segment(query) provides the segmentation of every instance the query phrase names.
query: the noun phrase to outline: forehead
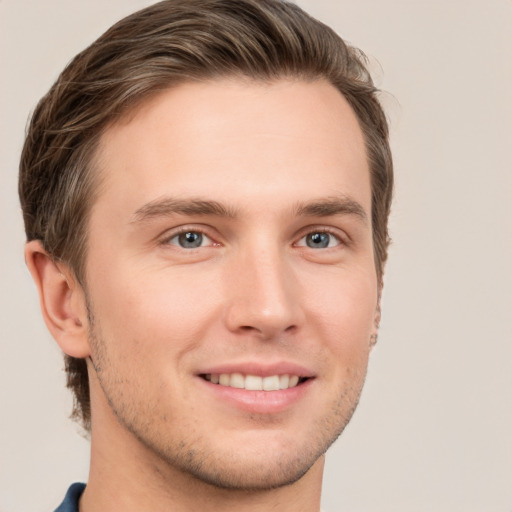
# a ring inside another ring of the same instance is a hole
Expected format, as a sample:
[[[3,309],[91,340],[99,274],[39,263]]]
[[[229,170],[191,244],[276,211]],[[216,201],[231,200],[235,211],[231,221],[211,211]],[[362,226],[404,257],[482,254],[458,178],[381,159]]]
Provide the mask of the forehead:
[[[115,199],[119,206],[135,211],[141,205],[164,195],[208,196],[221,201],[226,197],[244,207],[246,199],[253,197],[260,201],[284,200],[283,191],[288,189],[297,201],[307,200],[310,195],[360,195],[361,185],[365,190],[364,196],[358,200],[369,205],[369,175],[363,136],[356,117],[348,102],[333,86],[324,81],[281,80],[267,83],[236,79],[224,79],[198,83],[186,83],[161,92],[144,102],[122,120],[106,130],[100,142],[99,167],[103,184],[98,202]]]

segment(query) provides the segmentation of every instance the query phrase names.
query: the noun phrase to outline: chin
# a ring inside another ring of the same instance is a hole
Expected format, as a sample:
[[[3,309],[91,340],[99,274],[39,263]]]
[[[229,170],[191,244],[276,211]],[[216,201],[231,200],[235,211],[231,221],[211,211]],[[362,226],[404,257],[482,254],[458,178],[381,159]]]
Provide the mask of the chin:
[[[317,422],[308,429],[294,434],[284,430],[273,432],[245,433],[239,437],[235,434],[226,432],[223,441],[205,436],[182,436],[182,440],[179,444],[159,436],[158,441],[151,435],[138,435],[132,431],[153,455],[162,473],[177,471],[186,478],[224,490],[256,492],[286,487],[299,481],[320,460],[331,445],[341,433],[352,415],[353,409],[349,415],[337,416]]]
[[[193,457],[188,460],[186,464],[180,464],[181,470],[198,481],[220,489],[251,492],[266,491],[292,485],[305,475],[324,453],[317,454],[302,454],[298,457],[296,453],[292,458],[287,458],[284,453],[271,457],[226,457],[221,460],[210,460]]]

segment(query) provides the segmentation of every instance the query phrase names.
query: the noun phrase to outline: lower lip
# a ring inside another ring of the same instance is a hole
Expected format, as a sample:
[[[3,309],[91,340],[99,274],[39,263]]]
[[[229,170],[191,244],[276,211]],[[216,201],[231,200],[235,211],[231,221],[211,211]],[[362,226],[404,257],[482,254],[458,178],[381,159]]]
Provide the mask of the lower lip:
[[[269,391],[253,391],[214,384],[200,377],[199,378],[208,390],[214,395],[216,399],[240,409],[251,413],[264,414],[273,414],[285,411],[301,400],[310,388],[314,380],[311,378],[300,384],[294,387],[283,390]]]

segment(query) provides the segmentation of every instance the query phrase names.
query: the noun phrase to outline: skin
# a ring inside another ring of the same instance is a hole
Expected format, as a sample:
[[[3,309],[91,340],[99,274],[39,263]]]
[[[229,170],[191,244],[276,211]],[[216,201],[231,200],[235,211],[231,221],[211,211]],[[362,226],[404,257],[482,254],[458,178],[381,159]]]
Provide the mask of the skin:
[[[319,510],[323,454],[349,421],[360,395],[378,315],[378,289],[373,256],[370,181],[362,133],[352,109],[338,91],[328,83],[281,80],[271,83],[224,79],[202,83],[184,84],[155,96],[105,132],[96,158],[101,178],[100,194],[91,211],[85,291],[64,264],[53,262],[36,241],[27,245],[26,258],[39,290],[45,321],[63,350],[71,356],[88,358],[92,410],[91,467],[89,482],[80,504],[81,510],[271,510]],[[263,391],[244,402],[219,392],[219,388],[199,375],[213,368],[230,367],[264,371],[285,365],[299,367],[309,377],[297,396],[285,393],[282,404]],[[181,247],[180,230],[202,235],[202,244],[196,248]],[[328,247],[309,247],[313,234],[327,234]],[[215,201],[206,209],[196,201]]]

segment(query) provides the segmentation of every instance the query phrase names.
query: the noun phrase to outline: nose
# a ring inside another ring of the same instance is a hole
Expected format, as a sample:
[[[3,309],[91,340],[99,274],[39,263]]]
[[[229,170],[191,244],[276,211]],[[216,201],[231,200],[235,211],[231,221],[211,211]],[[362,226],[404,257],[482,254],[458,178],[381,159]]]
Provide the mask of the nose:
[[[264,340],[276,339],[295,331],[300,327],[303,317],[297,280],[290,262],[286,254],[282,254],[277,248],[262,250],[248,250],[230,265],[228,281],[227,303],[225,311],[225,322],[228,329],[232,332],[240,334],[252,334]]]

